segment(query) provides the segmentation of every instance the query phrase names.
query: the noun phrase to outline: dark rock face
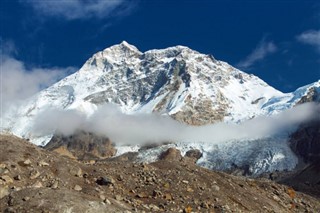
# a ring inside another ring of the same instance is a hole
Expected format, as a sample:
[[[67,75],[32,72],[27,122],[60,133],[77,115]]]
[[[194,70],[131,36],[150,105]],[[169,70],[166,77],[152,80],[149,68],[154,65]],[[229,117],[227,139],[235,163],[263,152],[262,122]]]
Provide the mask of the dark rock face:
[[[301,104],[309,102],[320,102],[320,95],[316,88],[315,87],[311,87],[305,96],[304,96],[299,100],[297,104]]]
[[[185,160],[190,161],[194,163],[196,163],[202,156],[203,155],[200,150],[196,149],[191,150],[187,151],[184,157]]]
[[[292,134],[289,142],[292,149],[301,159],[307,165],[302,169],[298,170],[295,174],[290,177],[286,178],[280,182],[290,185],[298,190],[307,192],[320,198],[320,121],[316,121],[318,122],[314,122],[302,125],[300,127],[296,132]]]
[[[192,149],[194,150],[190,150],[186,152],[185,156],[190,158],[194,158],[198,160],[199,159],[203,156],[202,155],[201,151],[197,149]]]
[[[50,142],[43,148],[50,150],[61,150],[62,148],[78,159],[81,160],[99,159],[110,158],[116,154],[116,150],[109,139],[105,137],[96,135],[92,133],[83,131],[79,131],[74,134],[69,136],[59,135],[54,135]]]
[[[313,122],[309,124],[302,125],[296,132],[292,134],[289,142],[291,147],[293,151],[307,163],[312,163],[319,162],[320,160],[320,121],[316,121],[318,122]]]

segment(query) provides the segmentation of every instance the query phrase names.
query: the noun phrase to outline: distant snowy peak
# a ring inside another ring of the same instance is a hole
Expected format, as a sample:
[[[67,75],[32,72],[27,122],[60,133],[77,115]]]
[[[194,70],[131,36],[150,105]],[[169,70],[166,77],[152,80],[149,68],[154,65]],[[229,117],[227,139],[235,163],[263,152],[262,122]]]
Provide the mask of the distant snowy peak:
[[[52,108],[63,110],[76,110],[88,116],[95,112],[100,105],[111,103],[118,105],[124,113],[151,113],[156,112],[168,116],[185,123],[193,125],[203,125],[220,121],[236,123],[261,115],[273,114],[293,106],[305,97],[309,100],[308,91],[313,92],[309,88],[314,87],[316,92],[319,92],[319,82],[300,89],[293,93],[285,94],[273,88],[257,77],[243,72],[222,61],[217,60],[211,55],[205,55],[184,46],[177,46],[159,50],[150,50],[143,53],[134,46],[124,42],[110,47],[93,55],[83,66],[79,71],[65,78],[33,97],[16,112],[6,116],[6,120],[3,122],[6,130],[19,136],[29,138],[36,144],[46,144],[52,135],[46,135],[37,139],[33,134],[32,129],[35,117],[43,111]]]
[[[83,99],[95,104],[110,102],[117,103],[126,112],[130,113],[138,111],[147,112],[158,112],[171,115],[175,118],[189,124],[199,125],[227,119],[237,121],[249,118],[259,113],[259,107],[271,97],[283,94],[277,91],[255,76],[249,75],[234,68],[227,63],[216,60],[210,55],[205,55],[183,46],[172,47],[160,50],[152,50],[142,53],[135,47],[123,41],[120,45],[115,45],[96,54],[88,60],[79,73],[85,72],[88,78],[87,70],[96,74],[100,73],[100,77],[95,80],[93,76],[89,76],[96,88],[96,92],[88,91],[82,94],[91,94]],[[252,106],[246,111],[248,103]]]

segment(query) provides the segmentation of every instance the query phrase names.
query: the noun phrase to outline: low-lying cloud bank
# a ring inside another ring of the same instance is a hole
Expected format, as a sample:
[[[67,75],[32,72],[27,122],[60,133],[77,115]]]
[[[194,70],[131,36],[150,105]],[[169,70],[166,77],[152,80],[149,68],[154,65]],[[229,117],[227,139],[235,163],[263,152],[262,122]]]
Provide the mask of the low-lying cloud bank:
[[[199,126],[189,126],[178,122],[167,116],[163,116],[155,114],[135,114],[131,115],[123,114],[120,109],[113,105],[106,105],[99,108],[95,113],[88,117],[80,112],[73,110],[63,111],[54,109],[43,111],[40,115],[35,118],[34,130],[37,134],[42,135],[50,134],[55,131],[69,136],[78,130],[84,130],[107,136],[114,142],[118,144],[129,144],[133,145],[150,143],[173,142],[205,142],[218,143],[229,140],[250,139],[268,137],[280,134],[289,134],[295,130],[299,124],[313,120],[320,120],[320,105],[313,103],[307,103],[288,110],[275,116],[267,117],[258,117],[240,124],[233,124],[219,123],[211,125]]]

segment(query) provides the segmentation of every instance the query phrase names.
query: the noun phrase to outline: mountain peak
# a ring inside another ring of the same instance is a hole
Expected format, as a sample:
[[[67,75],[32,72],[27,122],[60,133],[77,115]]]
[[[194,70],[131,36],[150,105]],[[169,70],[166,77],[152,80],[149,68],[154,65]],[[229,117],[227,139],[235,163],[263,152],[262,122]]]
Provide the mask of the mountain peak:
[[[138,48],[133,45],[132,45],[125,41],[123,41],[119,44],[117,44],[107,48],[103,50],[103,53],[106,53],[108,55],[115,55],[119,56],[119,54],[123,55],[124,54],[126,56],[134,54],[138,54],[138,55],[142,54],[138,49]]]
[[[140,51],[133,45],[132,45],[125,41],[122,41],[119,45],[119,46],[127,48],[133,50],[137,50]]]

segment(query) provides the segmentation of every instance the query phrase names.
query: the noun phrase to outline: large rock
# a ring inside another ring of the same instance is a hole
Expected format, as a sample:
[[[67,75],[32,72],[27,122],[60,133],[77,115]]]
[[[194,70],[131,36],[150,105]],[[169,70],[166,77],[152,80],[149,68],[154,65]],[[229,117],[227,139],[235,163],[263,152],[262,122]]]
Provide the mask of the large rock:
[[[189,162],[196,163],[202,156],[203,155],[201,151],[197,149],[194,149],[187,151],[184,157],[185,160]]]
[[[83,131],[79,131],[74,134],[69,136],[65,136],[60,134],[56,134],[45,147],[46,149],[51,150],[59,150],[62,148],[70,152],[72,155],[81,160],[98,159],[103,159],[112,157],[116,154],[116,150],[111,142],[108,137],[99,136],[93,133]]]
[[[179,150],[175,148],[170,148],[168,149],[159,156],[160,161],[161,160],[174,161],[178,161],[182,160],[182,156],[180,150]]]

